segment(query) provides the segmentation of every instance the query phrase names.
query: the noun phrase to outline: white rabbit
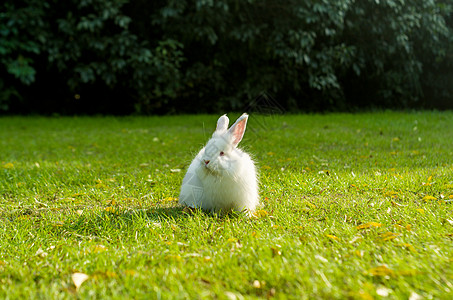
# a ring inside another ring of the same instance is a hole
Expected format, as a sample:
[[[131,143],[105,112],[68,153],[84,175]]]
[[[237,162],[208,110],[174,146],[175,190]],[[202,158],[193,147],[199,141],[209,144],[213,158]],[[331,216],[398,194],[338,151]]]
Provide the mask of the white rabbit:
[[[207,211],[218,213],[224,213],[232,210],[240,212],[245,210],[249,213],[254,211],[259,202],[258,191],[258,184],[255,166],[253,161],[248,154],[237,148],[238,143],[242,140],[246,127],[248,116],[245,112],[228,130],[229,118],[225,115],[221,116],[218,120],[216,129],[206,146],[202,149],[191,163],[183,180],[179,201],[180,204],[194,208],[200,208]]]

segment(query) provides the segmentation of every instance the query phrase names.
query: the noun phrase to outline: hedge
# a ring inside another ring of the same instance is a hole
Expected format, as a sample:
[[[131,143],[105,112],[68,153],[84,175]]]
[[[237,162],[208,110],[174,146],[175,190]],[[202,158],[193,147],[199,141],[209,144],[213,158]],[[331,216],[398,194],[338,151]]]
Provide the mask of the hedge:
[[[453,108],[453,0],[360,0],[313,0],[309,1],[243,0],[146,1],[108,0],[61,1],[51,0],[7,0],[1,5],[0,22],[0,110],[7,113],[82,114],[100,113],[123,114],[217,112],[229,110],[240,110],[259,95],[268,94],[287,111],[303,111],[347,110],[377,108]]]

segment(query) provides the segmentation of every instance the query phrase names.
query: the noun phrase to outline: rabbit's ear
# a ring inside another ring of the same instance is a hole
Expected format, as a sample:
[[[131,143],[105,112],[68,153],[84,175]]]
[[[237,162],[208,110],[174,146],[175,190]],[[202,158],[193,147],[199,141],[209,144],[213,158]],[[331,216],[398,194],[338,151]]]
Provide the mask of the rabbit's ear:
[[[228,132],[228,133],[231,137],[232,144],[235,148],[236,147],[242,139],[245,131],[248,118],[248,114],[244,113],[238,119],[230,128]]]
[[[229,119],[225,114],[218,119],[217,123],[216,132],[218,132],[218,133],[226,131],[228,129]]]

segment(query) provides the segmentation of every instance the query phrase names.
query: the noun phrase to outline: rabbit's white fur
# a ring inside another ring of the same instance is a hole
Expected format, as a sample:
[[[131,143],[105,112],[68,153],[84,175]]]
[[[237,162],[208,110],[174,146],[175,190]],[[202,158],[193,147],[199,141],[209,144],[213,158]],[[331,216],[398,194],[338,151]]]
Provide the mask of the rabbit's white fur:
[[[254,162],[248,154],[237,148],[237,144],[242,140],[248,118],[248,114],[244,114],[228,129],[228,118],[225,114],[219,118],[216,130],[207,144],[198,154],[192,162],[184,178],[179,199],[180,204],[195,208],[200,208],[209,211],[218,213],[232,211],[244,211],[253,212],[256,208],[259,202],[258,191],[258,184]]]

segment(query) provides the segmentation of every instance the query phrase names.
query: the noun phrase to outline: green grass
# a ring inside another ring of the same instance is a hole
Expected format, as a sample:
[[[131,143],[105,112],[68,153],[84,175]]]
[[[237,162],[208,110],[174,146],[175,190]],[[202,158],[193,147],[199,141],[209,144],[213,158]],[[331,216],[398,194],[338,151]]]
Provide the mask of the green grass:
[[[178,193],[184,173],[193,157],[211,135],[217,116],[199,116],[104,118],[40,118],[0,117],[0,298],[20,299],[105,298],[128,298],[249,299],[266,297],[301,299],[453,299],[453,112],[387,113],[267,116],[252,115],[241,146],[254,156],[260,171],[262,206],[257,217],[249,219],[242,215],[218,217],[199,212],[187,216],[177,204]],[[88,274],[89,278],[76,290],[71,277],[76,272]]]

